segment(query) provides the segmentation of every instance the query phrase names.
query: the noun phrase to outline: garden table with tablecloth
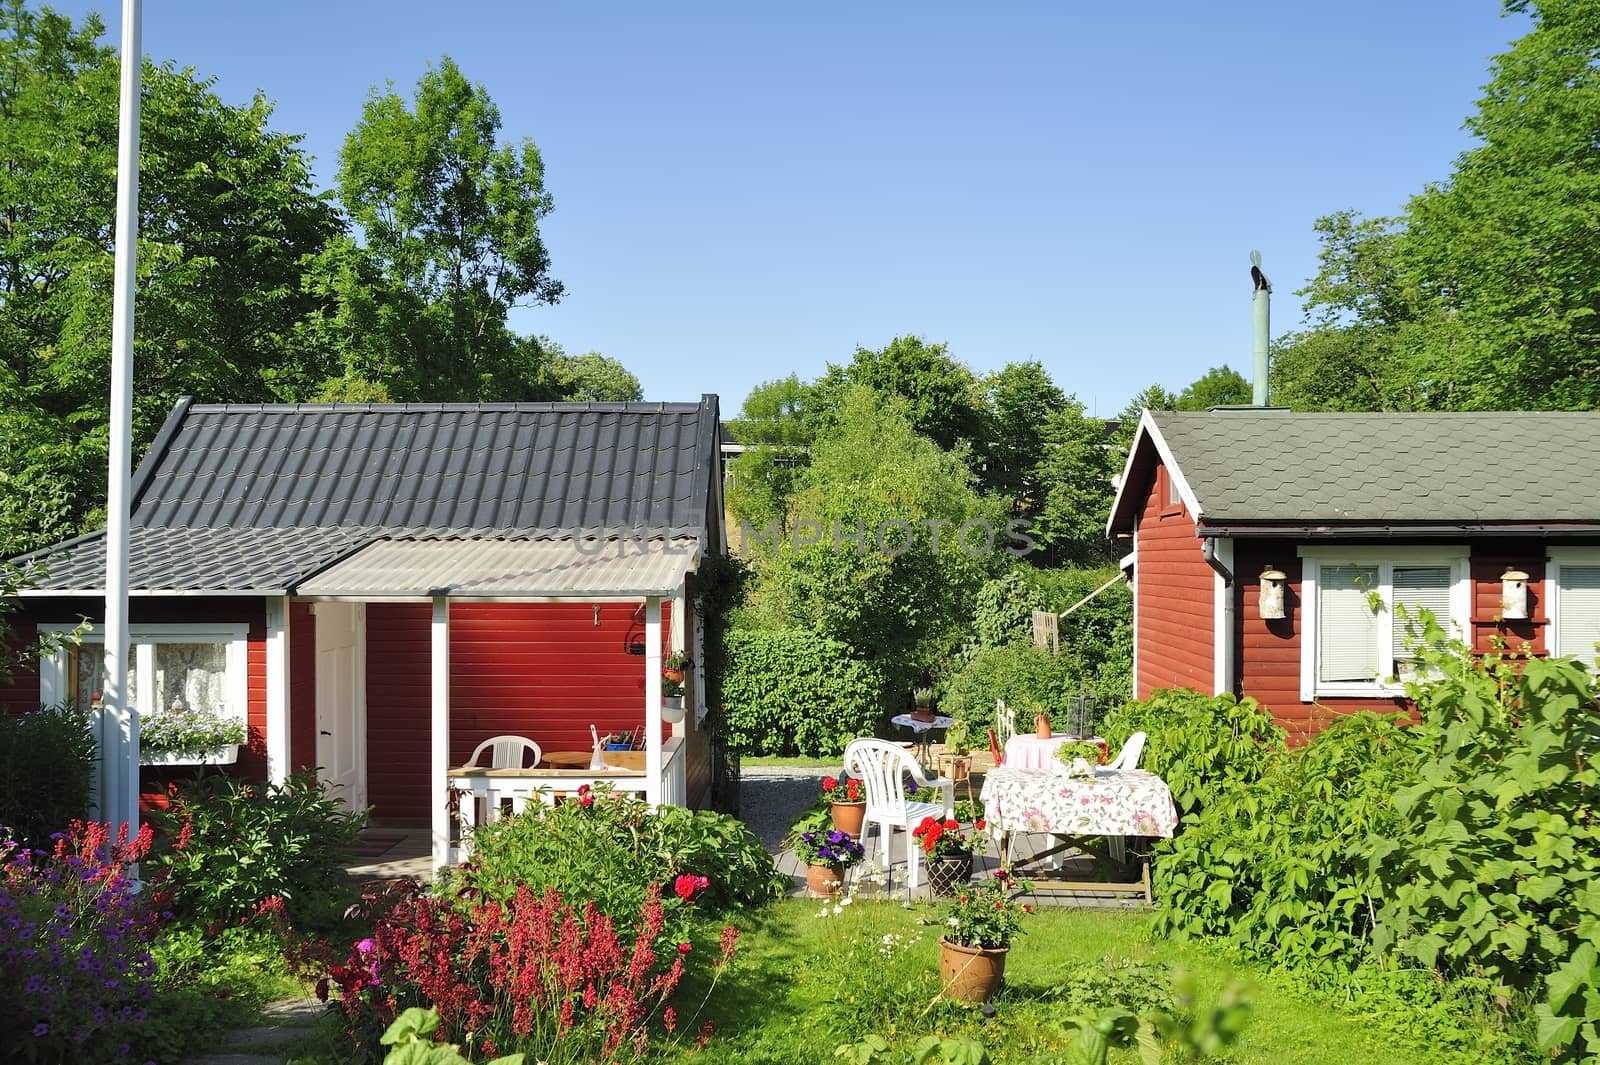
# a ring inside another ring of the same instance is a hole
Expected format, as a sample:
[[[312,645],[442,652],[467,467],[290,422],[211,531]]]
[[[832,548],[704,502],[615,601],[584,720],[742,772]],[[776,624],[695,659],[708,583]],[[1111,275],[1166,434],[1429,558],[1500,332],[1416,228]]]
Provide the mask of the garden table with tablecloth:
[[[1009,865],[1012,833],[1043,833],[1063,837],[1172,837],[1177,824],[1177,813],[1169,788],[1157,775],[1141,770],[1096,769],[1093,780],[1068,777],[1061,769],[1040,769],[1005,766],[992,769],[986,776],[981,794],[989,831],[998,837],[1002,865]],[[1148,865],[1141,860],[1141,879],[1137,882],[1083,881],[1035,882],[1035,890],[1088,892],[1139,893],[1150,899]],[[1071,845],[1064,842],[1029,859],[1034,863]]]

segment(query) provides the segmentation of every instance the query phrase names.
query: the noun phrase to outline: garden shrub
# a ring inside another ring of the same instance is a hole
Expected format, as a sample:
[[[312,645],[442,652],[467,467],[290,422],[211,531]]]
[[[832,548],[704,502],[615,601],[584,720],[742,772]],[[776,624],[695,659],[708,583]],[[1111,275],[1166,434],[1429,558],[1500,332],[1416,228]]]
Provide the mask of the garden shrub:
[[[1070,660],[1035,647],[1030,643],[1013,643],[978,650],[964,666],[947,680],[940,702],[940,711],[968,724],[969,732],[981,747],[985,731],[993,728],[996,700],[1002,700],[1018,713],[1019,725],[1039,710],[1054,711],[1067,705],[1066,700],[1080,691]]]
[[[758,839],[738,819],[718,813],[672,808],[654,810],[641,799],[602,788],[556,805],[543,806],[478,827],[471,862],[455,874],[465,885],[501,902],[510,899],[520,885],[538,892],[552,888],[565,897],[592,899],[598,912],[620,920],[637,915],[654,885],[666,885],[666,907],[674,923],[688,918],[686,902],[673,890],[680,876],[704,877],[709,883],[692,893],[695,913],[761,905],[781,896],[787,885]]]
[[[366,816],[348,812],[337,800],[326,795],[314,769],[295,772],[282,785],[264,785],[211,774],[180,788],[169,810],[152,813],[151,820],[163,832],[145,865],[158,874],[160,886],[170,895],[172,911],[179,920],[203,925],[232,924],[255,915],[274,898],[281,899],[285,915],[294,928],[302,931],[331,930],[354,897],[342,870]]]
[[[376,1060],[380,1033],[411,1006],[436,1009],[441,1022],[434,1037],[463,1046],[471,1056],[520,1052],[550,1065],[639,1060],[647,1053],[652,1036],[687,1037],[696,1018],[680,1020],[672,999],[689,966],[707,964],[718,975],[733,959],[739,930],[724,926],[715,952],[666,934],[666,912],[658,889],[652,887],[636,914],[614,919],[587,900],[580,909],[551,888],[538,892],[524,884],[504,900],[465,895],[429,895],[412,886],[386,898],[371,935],[354,944],[346,959],[318,984],[321,998],[336,984],[354,1042],[355,1060]],[[711,1032],[708,1021],[693,1038],[702,1042]]]
[[[88,714],[65,704],[37,709],[17,716],[0,716],[0,826],[9,826],[17,842],[32,849],[51,849],[51,836],[65,829],[70,822],[87,818],[97,752]]]
[[[8,840],[0,846],[0,1007],[7,1021],[0,1028],[0,1058],[44,1063],[145,1061],[148,1055],[141,1035],[156,969],[149,948],[158,928],[150,894],[138,894],[127,870],[145,854],[151,838],[147,827],[129,841],[125,825],[113,841],[105,824],[78,822],[47,851],[31,851]]]
[[[1394,797],[1400,823],[1389,834],[1374,834],[1366,841],[1367,867],[1382,885],[1375,946],[1450,975],[1477,974],[1532,1000],[1539,1050],[1563,1061],[1600,1061],[1600,806],[1596,806],[1600,772],[1600,717],[1596,677],[1574,659],[1511,661],[1494,654],[1476,662],[1458,650],[1453,654],[1425,651],[1425,660],[1445,678],[1409,688],[1422,720],[1418,730],[1430,754],[1416,781]]]
[[[722,692],[729,741],[736,750],[753,755],[796,754],[827,757],[839,756],[850,739],[873,735],[884,710],[884,678],[875,666],[856,657],[845,644],[804,629],[736,630],[726,633]]]
[[[1286,733],[1253,697],[1240,699],[1229,693],[1208,697],[1190,688],[1156,690],[1147,700],[1129,701],[1110,711],[1100,728],[1114,752],[1136,731],[1145,731],[1148,739],[1139,766],[1163,778],[1171,790],[1183,825],[1230,783],[1247,784],[1261,777],[1271,759],[1286,749]]]
[[[1164,905],[1154,918],[1157,933],[1175,937],[1216,937],[1229,941],[1246,955],[1335,980],[1369,954],[1376,883],[1357,844],[1369,834],[1393,834],[1400,822],[1391,802],[1397,790],[1415,778],[1422,753],[1415,731],[1405,726],[1405,715],[1384,716],[1363,712],[1336,719],[1300,751],[1279,751],[1255,780],[1227,779],[1184,823],[1176,839],[1159,846],[1154,882]]]

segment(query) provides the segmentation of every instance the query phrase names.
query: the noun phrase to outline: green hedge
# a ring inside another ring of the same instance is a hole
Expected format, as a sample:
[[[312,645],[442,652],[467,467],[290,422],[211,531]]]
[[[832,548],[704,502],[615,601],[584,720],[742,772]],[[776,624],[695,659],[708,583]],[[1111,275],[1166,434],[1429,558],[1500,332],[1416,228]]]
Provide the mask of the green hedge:
[[[729,631],[725,638],[726,665],[722,692],[729,738],[732,748],[751,755],[799,755],[829,757],[840,755],[846,743],[856,737],[873,735],[884,710],[884,677],[875,665],[856,659],[844,644],[803,629]]]
[[[986,730],[993,727],[997,700],[1002,700],[1017,713],[1019,728],[1032,729],[1032,715],[1040,709],[1055,714],[1067,707],[1067,699],[1082,692],[1070,659],[1035,647],[1031,644],[1015,643],[979,649],[963,667],[946,681],[938,706],[941,712],[967,723],[973,744],[982,748]]]
[[[44,707],[18,716],[0,716],[0,825],[10,828],[19,842],[34,848],[50,849],[52,833],[65,831],[73,819],[87,819],[97,750],[87,714],[67,706]]]

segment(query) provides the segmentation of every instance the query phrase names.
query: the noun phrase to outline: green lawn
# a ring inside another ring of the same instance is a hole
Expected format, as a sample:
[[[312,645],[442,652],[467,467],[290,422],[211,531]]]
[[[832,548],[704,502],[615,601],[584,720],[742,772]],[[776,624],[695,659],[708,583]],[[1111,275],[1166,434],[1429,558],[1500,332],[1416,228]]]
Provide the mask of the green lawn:
[[[692,1060],[699,1062],[788,1065],[837,1061],[834,1048],[875,1031],[903,1050],[924,1033],[967,1034],[984,1040],[996,1065],[1053,1061],[1063,1050],[1059,1022],[1074,1009],[1061,999],[1062,988],[1120,979],[1123,990],[1108,992],[1136,1011],[1140,1003],[1125,999],[1161,989],[1170,970],[1186,971],[1200,1008],[1213,1004],[1230,982],[1241,980],[1252,1009],[1250,1023],[1226,1060],[1243,1065],[1411,1065],[1434,1060],[1415,1045],[1406,1047],[1365,1021],[1298,993],[1271,973],[1236,970],[1217,954],[1199,947],[1146,940],[1143,914],[1062,909],[1036,911],[1008,959],[1007,986],[995,1001],[995,1017],[986,1021],[973,1009],[947,1004],[937,996],[937,909],[927,905],[906,909],[894,903],[857,903],[838,916],[818,917],[820,903],[794,899],[770,908],[746,928],[735,965],[710,995],[704,1014],[717,1022],[717,1038]],[[878,949],[885,936],[920,937],[898,954]],[[1111,1062],[1135,1062],[1137,1054],[1113,1050]]]

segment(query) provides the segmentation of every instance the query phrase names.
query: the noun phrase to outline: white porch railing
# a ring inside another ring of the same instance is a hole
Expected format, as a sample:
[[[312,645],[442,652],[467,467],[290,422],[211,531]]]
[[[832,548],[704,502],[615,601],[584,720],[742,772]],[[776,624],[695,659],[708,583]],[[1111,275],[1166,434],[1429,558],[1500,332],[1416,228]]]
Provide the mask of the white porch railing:
[[[617,792],[648,799],[650,790],[645,772],[615,769],[496,769],[465,766],[448,772],[449,785],[459,799],[460,841],[452,850],[451,861],[461,861],[471,853],[471,836],[479,824],[496,821],[507,811],[513,814],[523,812],[531,801],[547,804],[573,799],[581,787],[605,784]],[[672,737],[662,743],[662,767],[660,781],[660,805],[684,805],[686,801],[686,771],[682,737]]]

